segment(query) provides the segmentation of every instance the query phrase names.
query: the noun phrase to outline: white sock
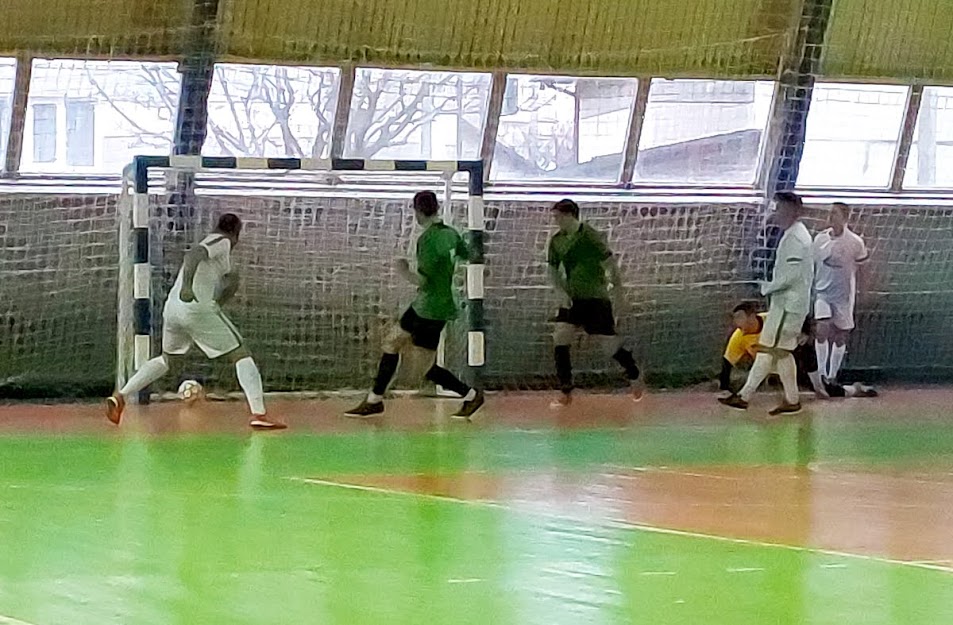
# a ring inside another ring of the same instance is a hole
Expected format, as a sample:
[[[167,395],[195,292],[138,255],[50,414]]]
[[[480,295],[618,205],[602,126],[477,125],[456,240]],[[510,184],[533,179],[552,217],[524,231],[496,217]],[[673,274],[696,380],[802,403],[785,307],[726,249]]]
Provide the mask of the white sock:
[[[368,393],[366,401],[372,404],[380,403],[384,400],[383,396],[376,394],[372,391]]]
[[[475,399],[477,394],[476,390],[472,388],[470,390],[463,398],[464,401],[471,401]]]
[[[797,381],[797,371],[796,362],[792,354],[788,353],[781,357],[776,362],[776,369],[782,384],[784,392],[784,399],[789,404],[795,404],[799,403],[799,391]]]
[[[124,398],[140,391],[159,379],[167,373],[169,368],[164,356],[159,356],[148,361],[129,379],[119,392]]]
[[[744,401],[749,401],[764,380],[772,371],[774,364],[774,358],[770,355],[766,353],[758,353],[749,372],[747,380],[739,395]]]
[[[261,416],[266,414],[263,395],[263,385],[259,370],[254,360],[250,357],[246,357],[236,362],[235,365],[236,372],[239,383],[245,394],[252,415],[257,416]]]
[[[828,374],[829,368],[828,362],[829,362],[830,345],[829,341],[822,341],[817,340],[815,343],[815,349],[816,353],[818,370],[820,374],[825,377],[830,378]]]
[[[811,382],[813,389],[818,393],[822,392],[826,393],[826,389],[824,385],[819,371],[814,371],[807,374]]]
[[[831,358],[829,370],[828,379],[836,380],[838,374],[846,354],[846,345],[837,345],[835,344],[831,351]]]

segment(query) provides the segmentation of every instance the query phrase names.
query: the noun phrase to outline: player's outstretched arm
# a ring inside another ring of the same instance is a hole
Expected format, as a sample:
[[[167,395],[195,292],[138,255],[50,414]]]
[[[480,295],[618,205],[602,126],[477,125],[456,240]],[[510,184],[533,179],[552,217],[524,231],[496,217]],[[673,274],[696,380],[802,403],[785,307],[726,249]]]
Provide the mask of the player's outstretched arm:
[[[762,295],[766,296],[786,290],[798,282],[800,274],[800,266],[811,261],[808,254],[801,254],[778,261],[785,263],[784,271],[780,271],[778,266],[775,267],[774,278],[769,282],[763,283],[761,289]]]
[[[240,279],[237,272],[231,272],[223,277],[221,292],[220,293],[216,300],[219,305],[223,305],[232,300],[236,294],[240,285]]]
[[[549,271],[550,281],[560,294],[560,295],[568,298],[568,285],[564,274],[559,266],[549,265]]]
[[[205,246],[200,245],[192,248],[186,254],[183,263],[183,283],[180,295],[181,301],[188,302],[194,301],[193,283],[198,264],[209,259],[209,253]]]
[[[421,284],[421,279],[419,275],[413,272],[410,268],[410,264],[408,260],[404,258],[396,260],[396,268],[398,275],[412,284],[419,287]]]

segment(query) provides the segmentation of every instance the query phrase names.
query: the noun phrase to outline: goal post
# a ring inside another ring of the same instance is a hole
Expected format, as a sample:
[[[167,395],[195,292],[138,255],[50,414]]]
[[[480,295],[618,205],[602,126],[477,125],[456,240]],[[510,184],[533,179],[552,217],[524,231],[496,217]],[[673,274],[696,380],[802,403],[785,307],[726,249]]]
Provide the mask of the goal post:
[[[414,223],[406,208],[414,191],[430,188],[444,197],[443,216],[457,215],[456,223],[465,231],[471,257],[465,267],[465,322],[450,327],[466,326],[456,345],[475,382],[485,363],[484,281],[485,262],[483,162],[477,161],[380,160],[174,156],[139,156],[126,168],[119,206],[119,274],[116,379],[120,384],[159,351],[162,304],[185,250],[213,227],[212,218],[223,212],[238,212],[247,225],[236,253],[245,293],[235,320],[262,366],[267,391],[322,391],[364,387],[371,371],[370,352],[379,352],[379,342],[372,341],[383,316],[394,318],[410,296],[409,286],[393,284],[392,259],[412,248]],[[185,174],[196,175],[196,195],[182,217],[183,203],[163,177]],[[460,202],[462,190],[451,182],[455,174],[466,175],[466,204]],[[332,376],[310,371],[323,363],[338,363]],[[343,369],[342,359],[357,359],[349,376]],[[456,188],[458,202],[451,201]]]

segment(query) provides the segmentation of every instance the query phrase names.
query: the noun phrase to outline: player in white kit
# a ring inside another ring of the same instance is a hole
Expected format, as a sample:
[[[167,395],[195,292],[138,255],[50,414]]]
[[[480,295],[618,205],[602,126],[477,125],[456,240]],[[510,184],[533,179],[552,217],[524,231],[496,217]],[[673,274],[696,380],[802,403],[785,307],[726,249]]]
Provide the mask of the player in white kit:
[[[803,205],[799,196],[789,192],[782,192],[775,195],[776,211],[774,218],[784,233],[778,245],[772,280],[761,285],[761,294],[769,298],[769,307],[759,339],[758,351],[744,386],[738,394],[718,399],[721,403],[737,409],[746,409],[751,398],[768,375],[773,372],[778,374],[784,390],[784,402],[770,412],[772,416],[795,413],[801,410],[798,391],[796,363],[792,352],[797,348],[801,329],[810,309],[813,278],[812,239],[805,225],[800,221]]]
[[[817,324],[815,346],[819,371],[826,380],[835,381],[845,356],[848,336],[855,326],[854,315],[858,269],[861,264],[868,260],[868,252],[863,239],[847,227],[850,209],[848,205],[839,202],[832,205],[829,222],[831,227],[816,235],[813,244],[813,253],[815,265],[815,294],[814,313]]]
[[[216,229],[188,252],[173,287],[168,296],[163,311],[162,355],[148,361],[116,392],[106,400],[107,418],[114,424],[119,424],[127,397],[137,393],[167,373],[173,360],[186,354],[194,343],[211,359],[226,357],[235,367],[239,383],[244,392],[252,414],[250,425],[256,429],[284,429],[285,424],[267,419],[264,404],[262,380],[257,366],[238,331],[219,307],[235,295],[238,285],[237,273],[232,270],[230,256],[239,239],[242,223],[238,216],[227,212],[219,218]]]

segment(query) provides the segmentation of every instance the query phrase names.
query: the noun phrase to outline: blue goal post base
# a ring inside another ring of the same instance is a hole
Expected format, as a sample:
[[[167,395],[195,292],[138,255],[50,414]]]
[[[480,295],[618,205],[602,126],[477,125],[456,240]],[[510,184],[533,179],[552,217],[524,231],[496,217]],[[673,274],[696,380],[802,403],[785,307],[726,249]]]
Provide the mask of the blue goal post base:
[[[133,369],[138,370],[152,355],[152,316],[149,217],[149,169],[168,169],[184,171],[261,170],[316,172],[401,172],[468,173],[468,195],[467,224],[470,261],[467,265],[468,363],[478,379],[485,362],[485,325],[484,302],[485,255],[484,164],[479,160],[385,160],[330,158],[326,159],[194,156],[190,155],[136,156],[127,175],[131,179],[133,206],[131,214],[132,259],[132,283]],[[121,371],[119,378],[124,377],[129,371]],[[128,302],[121,302],[120,306],[128,306]]]

